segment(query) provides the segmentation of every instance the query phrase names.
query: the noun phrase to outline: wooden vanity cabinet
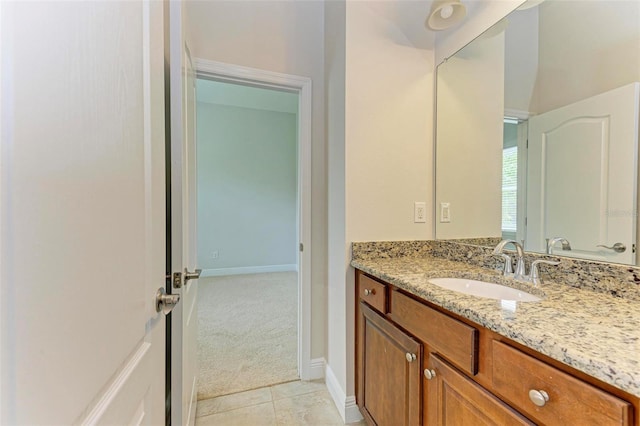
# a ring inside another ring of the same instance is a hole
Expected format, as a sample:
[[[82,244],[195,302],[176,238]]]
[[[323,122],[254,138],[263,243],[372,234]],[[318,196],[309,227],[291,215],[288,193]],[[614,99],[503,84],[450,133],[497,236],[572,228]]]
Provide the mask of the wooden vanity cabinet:
[[[640,426],[640,399],[548,358],[472,322],[431,304],[356,270],[356,393],[358,406],[370,425],[386,426],[407,425],[524,425],[533,424],[556,425],[601,425]],[[532,390],[545,393],[549,399],[541,406],[535,405],[528,393]]]
[[[357,371],[356,384],[357,402],[361,412],[369,424],[380,425],[399,425],[412,426],[421,424],[421,375],[422,345],[389,321],[384,316],[387,310],[387,285],[361,274],[356,277],[356,322],[357,338],[356,343]]]

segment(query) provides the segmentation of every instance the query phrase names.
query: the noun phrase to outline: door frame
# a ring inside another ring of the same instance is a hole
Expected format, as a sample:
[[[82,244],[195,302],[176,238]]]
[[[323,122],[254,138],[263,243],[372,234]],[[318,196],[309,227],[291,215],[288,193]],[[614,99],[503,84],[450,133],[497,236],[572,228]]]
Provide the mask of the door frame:
[[[297,226],[298,242],[304,247],[299,256],[298,271],[298,370],[301,380],[310,380],[324,377],[324,364],[311,359],[311,142],[312,102],[312,80],[307,77],[286,74],[220,62],[196,58],[195,63],[196,77],[210,79],[223,82],[242,84],[262,88],[292,91],[298,93],[298,154],[297,193],[298,197],[297,216]]]

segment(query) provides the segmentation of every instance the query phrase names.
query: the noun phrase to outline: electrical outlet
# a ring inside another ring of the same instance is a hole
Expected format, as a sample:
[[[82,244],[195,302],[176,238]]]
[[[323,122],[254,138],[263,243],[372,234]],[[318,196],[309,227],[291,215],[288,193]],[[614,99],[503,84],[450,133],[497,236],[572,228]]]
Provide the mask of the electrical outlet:
[[[426,223],[426,203],[424,202],[415,202],[414,205],[414,223]]]
[[[217,250],[212,252],[212,259],[218,259],[219,257],[219,252]]]

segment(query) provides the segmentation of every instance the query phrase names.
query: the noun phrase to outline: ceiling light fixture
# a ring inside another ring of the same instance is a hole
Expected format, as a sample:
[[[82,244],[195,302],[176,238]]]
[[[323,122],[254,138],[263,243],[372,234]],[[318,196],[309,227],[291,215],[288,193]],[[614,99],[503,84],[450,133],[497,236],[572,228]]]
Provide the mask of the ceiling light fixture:
[[[438,31],[447,29],[462,21],[466,14],[466,7],[458,0],[436,0],[433,4],[431,12],[426,23],[431,30]]]

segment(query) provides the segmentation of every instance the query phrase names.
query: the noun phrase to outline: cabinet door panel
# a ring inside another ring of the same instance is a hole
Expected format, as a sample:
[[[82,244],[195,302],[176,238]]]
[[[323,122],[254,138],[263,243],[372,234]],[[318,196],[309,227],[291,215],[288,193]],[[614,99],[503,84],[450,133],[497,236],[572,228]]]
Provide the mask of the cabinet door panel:
[[[360,387],[363,391],[359,404],[367,416],[379,426],[392,425],[419,425],[421,421],[420,410],[421,397],[420,390],[420,363],[422,356],[420,344],[398,329],[363,303],[360,303],[363,323],[361,327],[363,348],[362,359],[362,371]],[[416,356],[410,362],[411,355]]]
[[[426,394],[428,398],[426,402],[425,424],[430,425],[463,426],[474,425],[534,425],[532,423],[479,385],[468,378],[435,354],[430,354],[427,368],[436,372],[435,377],[429,380],[425,379]]]

